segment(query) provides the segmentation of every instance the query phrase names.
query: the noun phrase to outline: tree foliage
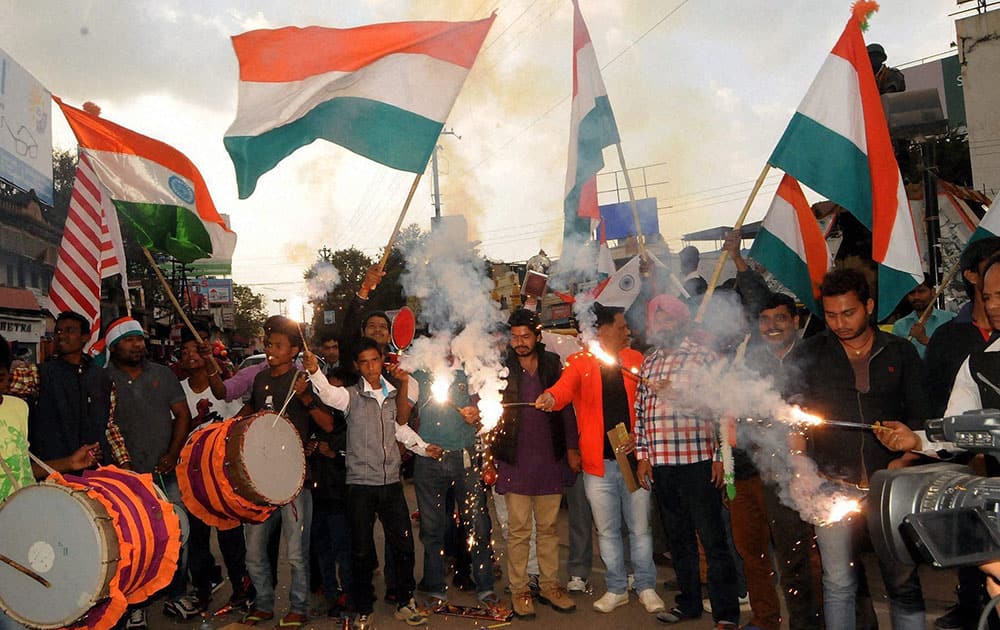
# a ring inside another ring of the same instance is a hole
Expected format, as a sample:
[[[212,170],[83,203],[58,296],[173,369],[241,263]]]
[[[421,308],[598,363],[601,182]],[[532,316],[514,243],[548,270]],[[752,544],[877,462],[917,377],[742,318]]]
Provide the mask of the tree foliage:
[[[261,294],[254,292],[250,287],[233,283],[233,291],[235,334],[248,340],[252,337],[260,333],[267,318],[264,298]]]

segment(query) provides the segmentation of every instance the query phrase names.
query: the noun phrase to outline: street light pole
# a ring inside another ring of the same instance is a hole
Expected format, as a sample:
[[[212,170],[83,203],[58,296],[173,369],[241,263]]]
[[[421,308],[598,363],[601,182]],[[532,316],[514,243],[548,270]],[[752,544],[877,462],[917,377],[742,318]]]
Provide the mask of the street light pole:
[[[283,316],[286,314],[284,308],[284,304],[288,301],[284,298],[276,298],[272,300],[279,305],[279,315]]]

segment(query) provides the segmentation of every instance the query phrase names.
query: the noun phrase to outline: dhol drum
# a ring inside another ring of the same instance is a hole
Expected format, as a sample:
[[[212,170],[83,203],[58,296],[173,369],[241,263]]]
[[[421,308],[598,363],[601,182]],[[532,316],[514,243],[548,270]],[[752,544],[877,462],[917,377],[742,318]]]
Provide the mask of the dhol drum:
[[[177,469],[177,476],[183,502],[189,511],[208,525],[223,529],[231,529],[245,522],[262,522],[278,507],[292,501],[301,490],[305,476],[305,457],[299,433],[289,420],[273,412],[265,411],[240,419],[231,419],[205,426],[192,433],[182,450]]]
[[[21,570],[5,561],[0,567],[0,607],[17,622],[33,628],[59,628],[71,625],[81,618],[96,604],[110,596],[110,583],[116,573],[119,557],[118,540],[112,518],[104,506],[84,491],[53,483],[41,483],[25,487],[12,494],[0,507],[0,554],[21,566]]]
[[[31,628],[86,627],[95,630],[110,630],[131,604],[139,603],[170,583],[177,566],[181,545],[181,529],[172,504],[162,499],[150,476],[107,466],[96,471],[85,471],[82,477],[52,474],[45,482],[20,489],[0,505],[0,550],[5,560],[0,565],[0,606],[15,620]]]

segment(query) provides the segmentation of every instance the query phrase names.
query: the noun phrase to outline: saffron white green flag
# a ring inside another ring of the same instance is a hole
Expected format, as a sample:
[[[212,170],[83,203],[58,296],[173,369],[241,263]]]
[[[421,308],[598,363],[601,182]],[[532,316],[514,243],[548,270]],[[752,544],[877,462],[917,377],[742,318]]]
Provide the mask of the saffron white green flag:
[[[877,4],[857,1],[855,12],[812,84],[770,158],[768,163],[783,170],[801,183],[847,209],[873,232],[872,258],[878,265],[878,320],[888,317],[905,294],[924,280],[921,259],[903,182],[894,156],[884,112],[862,34],[863,11]]]
[[[392,168],[422,174],[445,122],[496,15],[475,22],[404,22],[367,25],[355,28],[294,27],[251,31],[231,38],[240,66],[238,112],[223,141],[234,163],[240,199],[253,193],[259,177],[299,148],[322,138]]]
[[[776,278],[789,289],[817,316],[822,314],[817,298],[819,286],[823,277],[832,266],[832,259],[821,229],[798,183],[786,173],[781,181],[750,250],[750,256],[760,263]]]

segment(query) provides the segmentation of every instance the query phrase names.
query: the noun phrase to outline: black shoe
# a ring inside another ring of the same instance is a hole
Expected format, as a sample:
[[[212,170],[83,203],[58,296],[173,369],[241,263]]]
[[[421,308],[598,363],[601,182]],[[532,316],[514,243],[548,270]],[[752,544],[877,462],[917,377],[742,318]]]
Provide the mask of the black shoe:
[[[238,587],[235,587],[233,593],[229,599],[229,604],[232,608],[237,609],[249,610],[251,608],[256,596],[256,591],[249,576],[245,575],[240,581]]]
[[[975,629],[977,622],[977,617],[975,614],[969,615],[958,602],[947,609],[944,615],[934,620],[934,627],[938,630],[958,630]]]
[[[687,620],[701,618],[701,611],[689,613],[684,612],[680,608],[676,606],[668,610],[657,613],[656,618],[659,622],[667,624],[675,624]]]

